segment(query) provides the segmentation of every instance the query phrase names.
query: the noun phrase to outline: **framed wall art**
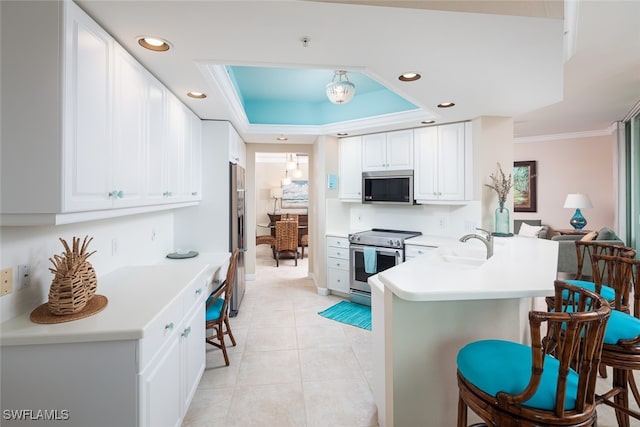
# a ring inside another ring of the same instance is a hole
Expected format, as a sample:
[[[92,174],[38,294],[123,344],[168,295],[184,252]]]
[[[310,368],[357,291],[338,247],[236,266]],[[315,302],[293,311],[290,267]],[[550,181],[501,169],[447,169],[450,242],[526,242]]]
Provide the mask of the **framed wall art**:
[[[290,184],[282,186],[283,193],[281,203],[282,208],[308,208],[308,180],[294,180]]]
[[[514,202],[514,212],[537,212],[537,188],[536,161],[515,161],[513,174]]]

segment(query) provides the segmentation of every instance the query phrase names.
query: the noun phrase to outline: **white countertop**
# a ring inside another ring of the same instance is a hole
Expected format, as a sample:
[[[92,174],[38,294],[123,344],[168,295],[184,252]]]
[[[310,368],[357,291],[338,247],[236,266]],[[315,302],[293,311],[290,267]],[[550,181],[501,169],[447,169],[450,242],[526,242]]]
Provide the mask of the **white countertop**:
[[[481,265],[475,265],[445,261],[443,255],[459,249],[486,253],[484,244],[476,239],[463,243],[455,241],[441,245],[439,249],[415,258],[370,278],[370,285],[376,286],[376,279],[389,290],[401,298],[410,301],[442,301],[520,298],[552,295],[556,276],[558,249],[558,243],[550,240],[527,237],[516,236],[506,238],[494,237],[494,255]]]
[[[97,294],[107,296],[109,305],[102,311],[87,318],[56,324],[38,324],[31,321],[27,313],[0,324],[0,345],[18,345],[64,343],[96,341],[130,340],[141,339],[144,335],[145,327],[175,300],[181,297],[181,293],[194,281],[212,277],[219,268],[227,265],[230,253],[203,253],[193,258],[176,260],[165,258],[156,265],[126,266],[102,277],[98,275],[98,283]]]
[[[419,235],[421,236],[412,237],[405,240],[405,245],[412,245],[432,247],[437,247],[449,244],[454,244],[458,240],[455,238],[442,236],[424,235]]]

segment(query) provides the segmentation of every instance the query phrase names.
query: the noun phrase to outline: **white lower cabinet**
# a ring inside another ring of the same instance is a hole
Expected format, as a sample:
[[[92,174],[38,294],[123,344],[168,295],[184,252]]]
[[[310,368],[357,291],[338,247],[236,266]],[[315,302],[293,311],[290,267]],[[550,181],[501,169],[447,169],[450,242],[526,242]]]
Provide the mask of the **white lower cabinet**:
[[[150,365],[141,375],[140,381],[141,387],[141,426],[178,426],[181,420],[181,391],[179,387],[181,373],[179,368],[181,360],[180,344],[178,339],[174,337],[160,356],[158,360]]]
[[[349,294],[349,242],[347,238],[330,236],[327,236],[327,287],[330,291],[335,291],[342,294]]]
[[[417,245],[405,244],[405,260],[413,259],[414,258],[428,253],[437,249],[437,247],[433,246],[427,246]]]
[[[98,341],[2,346],[1,371],[2,409],[19,409],[24,408],[65,410],[68,416],[63,425],[73,427],[109,427],[116,426],[175,427],[181,424],[204,371],[206,361],[205,336],[205,301],[213,287],[211,274],[201,273],[193,280],[143,329],[143,338],[112,341],[99,341],[100,335],[95,336]],[[2,421],[3,426],[24,426],[24,420],[10,419]],[[111,302],[106,310],[112,309]]]
[[[199,300],[198,304],[191,312],[183,322],[177,325],[170,323],[172,330],[168,337],[166,345],[156,352],[154,360],[145,367],[140,375],[141,393],[140,399],[142,412],[140,425],[149,427],[178,426],[184,417],[198,385],[201,376],[204,370],[206,359],[204,322],[205,322],[204,300]]]

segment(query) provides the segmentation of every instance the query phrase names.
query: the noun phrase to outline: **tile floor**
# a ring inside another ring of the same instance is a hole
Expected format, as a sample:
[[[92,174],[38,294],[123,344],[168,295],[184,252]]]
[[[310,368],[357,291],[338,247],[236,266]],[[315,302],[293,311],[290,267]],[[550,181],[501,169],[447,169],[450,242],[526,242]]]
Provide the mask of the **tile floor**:
[[[230,366],[226,367],[220,350],[207,346],[207,365],[201,382],[183,423],[183,427],[224,427],[241,426],[354,427],[377,426],[377,412],[369,385],[371,378],[371,332],[323,318],[316,313],[342,300],[336,296],[319,296],[312,281],[307,278],[307,259],[300,261],[298,267],[293,267],[293,261],[283,261],[276,269],[268,246],[258,246],[257,263],[257,280],[247,282],[246,293],[238,316],[231,319],[231,326],[238,345],[229,348]],[[617,427],[613,410],[603,405],[598,408],[599,427]],[[606,380],[600,379],[599,392],[606,389]]]

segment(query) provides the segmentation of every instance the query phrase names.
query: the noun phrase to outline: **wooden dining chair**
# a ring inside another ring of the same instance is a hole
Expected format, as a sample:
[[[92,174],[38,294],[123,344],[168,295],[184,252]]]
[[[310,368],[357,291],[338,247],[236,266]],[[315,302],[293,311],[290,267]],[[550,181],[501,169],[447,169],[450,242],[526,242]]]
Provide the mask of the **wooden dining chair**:
[[[226,347],[224,336],[228,335],[234,347],[236,343],[230,327],[228,314],[230,301],[232,296],[236,272],[239,249],[235,249],[231,257],[225,280],[220,288],[208,297],[206,303],[206,307],[205,328],[208,330],[213,329],[216,334],[205,337],[206,342],[222,350],[226,366],[229,366],[229,359]]]
[[[487,340],[470,343],[460,350],[457,357],[459,398],[458,405],[458,427],[467,427],[467,410],[471,408],[488,426],[513,427],[556,426],[595,426],[597,422],[595,390],[598,366],[602,349],[605,329],[611,313],[609,305],[603,297],[586,289],[556,279],[554,298],[555,305],[553,310],[548,312],[530,311],[529,316],[531,346],[507,341]]]
[[[292,255],[295,259],[295,264],[297,267],[298,255],[298,221],[282,220],[276,222],[276,237],[275,248],[276,266],[279,267],[279,260],[281,255],[286,254]]]
[[[634,425],[640,425],[640,411],[630,409],[629,402],[631,395],[640,407],[640,392],[632,372],[640,370],[640,260],[627,256],[592,255],[593,262],[607,265],[598,269],[610,271],[610,285],[615,291],[615,297],[611,317],[605,333],[602,354],[601,366],[608,366],[613,369],[612,382],[612,389],[598,396],[599,402],[615,408],[618,427],[630,427],[630,417],[637,419]],[[599,275],[595,275],[594,279],[598,284],[602,279]],[[632,292],[634,296],[633,303],[629,297]]]
[[[308,234],[305,234],[301,236],[300,240],[301,254],[301,258],[304,258],[304,248],[309,246]]]

